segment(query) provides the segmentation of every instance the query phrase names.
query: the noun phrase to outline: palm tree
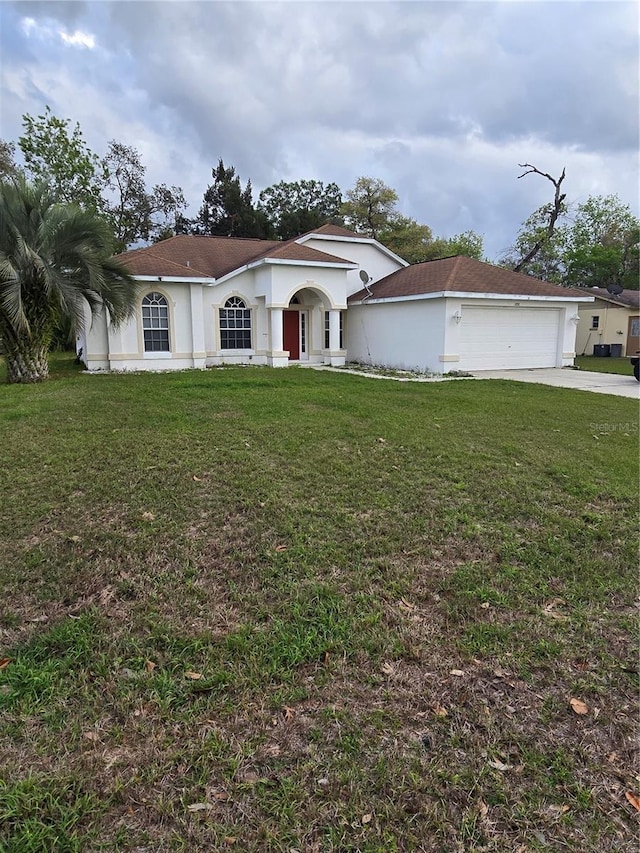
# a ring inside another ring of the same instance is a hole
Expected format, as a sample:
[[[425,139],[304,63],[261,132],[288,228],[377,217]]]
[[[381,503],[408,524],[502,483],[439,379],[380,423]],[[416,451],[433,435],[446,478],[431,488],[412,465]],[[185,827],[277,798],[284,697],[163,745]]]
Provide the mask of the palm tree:
[[[0,183],[0,339],[7,363],[9,383],[31,383],[45,380],[48,376],[48,352],[55,324],[67,318],[75,331],[82,330],[87,316],[95,316],[105,309],[113,325],[119,325],[132,314],[137,289],[134,280],[113,254],[113,236],[107,223],[97,215],[82,210],[74,205],[59,204],[45,184],[31,184],[20,176]]]

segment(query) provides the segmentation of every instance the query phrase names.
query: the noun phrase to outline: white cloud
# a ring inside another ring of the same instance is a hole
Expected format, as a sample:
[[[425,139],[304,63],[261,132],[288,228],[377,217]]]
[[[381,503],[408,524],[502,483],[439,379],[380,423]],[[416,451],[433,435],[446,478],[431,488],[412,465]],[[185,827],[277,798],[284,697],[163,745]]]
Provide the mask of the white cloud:
[[[83,47],[91,49],[95,48],[95,37],[91,34],[78,30],[77,30],[70,34],[67,33],[63,30],[59,30],[58,34],[64,43],[71,46]]]
[[[617,194],[638,213],[638,6],[634,3],[377,2],[373,3],[133,2],[2,4],[8,10],[2,38],[4,102],[0,105],[5,136],[15,139],[21,113],[39,114],[48,102],[56,115],[78,121],[91,148],[102,155],[110,138],[139,148],[150,183],[180,184],[195,214],[219,157],[235,167],[244,181],[251,178],[255,192],[279,180],[314,178],[349,188],[360,174],[381,178],[398,192],[401,209],[445,237],[470,228],[484,235],[487,254],[493,259],[513,240],[522,221],[549,197],[545,180],[518,179],[518,163],[527,161],[554,175],[567,168],[566,188],[571,200],[581,202],[590,194]]]
[[[24,17],[21,21],[21,30],[27,38],[35,38],[44,41],[60,40],[64,45],[81,48],[94,49],[96,44],[96,40],[94,35],[80,30],[76,30],[70,33],[64,29],[59,27],[50,19],[45,19],[43,23],[39,23],[33,17]]]

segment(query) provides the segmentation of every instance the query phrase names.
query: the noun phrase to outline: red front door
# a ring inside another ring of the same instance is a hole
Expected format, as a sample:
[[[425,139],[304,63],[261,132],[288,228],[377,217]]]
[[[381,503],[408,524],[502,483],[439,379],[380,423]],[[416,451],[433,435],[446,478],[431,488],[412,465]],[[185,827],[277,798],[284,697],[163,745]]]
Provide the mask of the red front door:
[[[289,350],[289,360],[299,360],[300,356],[299,339],[300,339],[299,330],[299,311],[284,311],[283,344],[284,351]]]

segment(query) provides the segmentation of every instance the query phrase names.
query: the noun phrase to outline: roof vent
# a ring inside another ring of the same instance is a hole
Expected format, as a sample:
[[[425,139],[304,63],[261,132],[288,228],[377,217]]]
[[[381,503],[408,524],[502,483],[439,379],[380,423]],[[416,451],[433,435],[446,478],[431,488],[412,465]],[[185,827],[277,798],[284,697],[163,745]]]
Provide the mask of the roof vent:
[[[186,262],[186,266],[189,267],[190,267],[190,262],[188,259]]]

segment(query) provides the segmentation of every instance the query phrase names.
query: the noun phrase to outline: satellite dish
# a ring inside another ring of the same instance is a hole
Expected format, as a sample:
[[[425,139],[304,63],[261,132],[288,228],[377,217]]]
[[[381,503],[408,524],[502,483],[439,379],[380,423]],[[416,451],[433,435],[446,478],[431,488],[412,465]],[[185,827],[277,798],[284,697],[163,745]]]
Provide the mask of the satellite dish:
[[[374,295],[373,294],[369,286],[369,282],[371,282],[372,278],[365,270],[361,269],[359,273],[359,276],[364,285],[367,292],[367,294],[364,298],[364,300]]]
[[[616,283],[612,283],[607,286],[607,291],[611,294],[615,296],[620,294],[623,292],[623,288],[620,284]]]

